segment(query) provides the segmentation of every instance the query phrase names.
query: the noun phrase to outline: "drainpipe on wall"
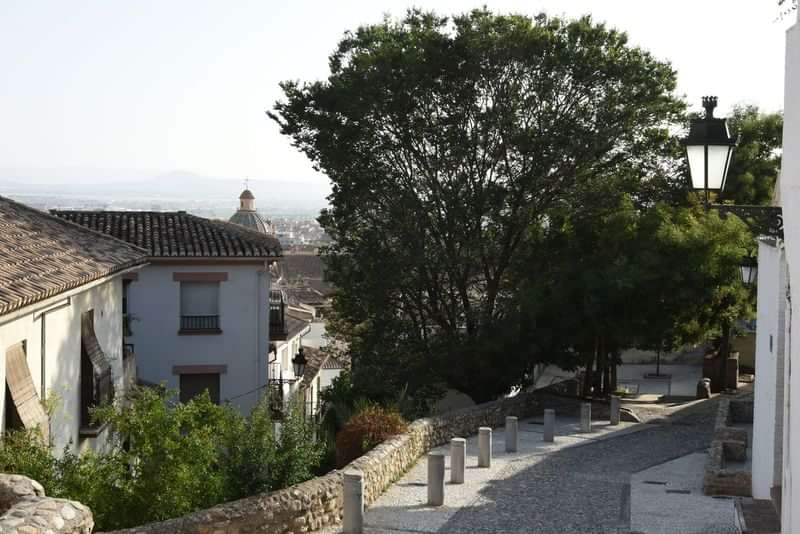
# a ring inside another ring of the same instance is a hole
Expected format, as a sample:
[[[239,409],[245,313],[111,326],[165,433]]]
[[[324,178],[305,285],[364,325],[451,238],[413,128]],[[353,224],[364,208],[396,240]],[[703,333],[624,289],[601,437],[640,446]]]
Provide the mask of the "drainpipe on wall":
[[[258,393],[259,401],[263,396],[268,377],[266,375],[268,371],[266,362],[267,350],[269,343],[268,317],[264,317],[268,312],[268,305],[267,295],[269,295],[270,278],[268,262],[265,261],[262,269],[258,271],[257,310],[258,327],[256,328],[257,342],[256,366]]]

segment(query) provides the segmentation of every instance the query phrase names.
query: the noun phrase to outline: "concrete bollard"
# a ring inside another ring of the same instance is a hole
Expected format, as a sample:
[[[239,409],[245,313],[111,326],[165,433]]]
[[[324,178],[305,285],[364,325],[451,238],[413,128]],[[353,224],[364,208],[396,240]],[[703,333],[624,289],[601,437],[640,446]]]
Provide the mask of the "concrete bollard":
[[[485,467],[487,468],[491,466],[492,440],[492,429],[488,427],[479,427],[479,436],[478,443],[479,447],[478,462],[478,467]]]
[[[466,439],[462,438],[453,438],[451,441],[451,458],[450,462],[451,468],[451,483],[456,484],[463,484],[465,480],[465,467],[466,445]]]
[[[543,438],[545,442],[554,442],[555,432],[555,409],[545,409],[544,412],[544,438]]]
[[[428,476],[427,487],[428,505],[433,506],[442,506],[444,503],[444,490],[445,457],[442,453],[429,453],[427,456],[427,478]]]
[[[591,403],[581,403],[580,420],[580,426],[581,432],[585,433],[589,433],[592,431],[591,418]]]
[[[514,416],[507,416],[505,419],[505,448],[506,452],[517,452],[519,447],[518,418]]]
[[[610,400],[610,425],[614,426],[619,425],[620,421],[621,398],[617,396],[612,396]]]
[[[357,470],[343,473],[343,534],[362,534],[363,530],[364,518],[363,479],[363,474]]]

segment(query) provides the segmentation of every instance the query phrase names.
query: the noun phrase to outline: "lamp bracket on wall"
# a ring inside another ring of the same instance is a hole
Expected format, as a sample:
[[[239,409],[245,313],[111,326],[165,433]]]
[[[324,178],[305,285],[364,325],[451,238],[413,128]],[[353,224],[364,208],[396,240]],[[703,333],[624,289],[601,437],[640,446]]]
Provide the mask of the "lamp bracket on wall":
[[[767,236],[783,239],[783,225],[782,208],[773,206],[737,205],[729,205],[717,204],[710,206],[714,209],[718,210],[721,215],[734,214],[747,224],[753,234],[757,236]]]

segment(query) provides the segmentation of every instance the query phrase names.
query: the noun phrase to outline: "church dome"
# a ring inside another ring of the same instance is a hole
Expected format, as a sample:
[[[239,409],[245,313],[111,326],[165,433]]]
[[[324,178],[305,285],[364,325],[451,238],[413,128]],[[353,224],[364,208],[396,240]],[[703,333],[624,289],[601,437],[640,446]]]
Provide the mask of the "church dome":
[[[229,220],[230,222],[244,226],[261,233],[270,234],[274,233],[270,222],[259,215],[255,208],[255,197],[249,189],[245,189],[240,196],[240,204],[239,208]]]

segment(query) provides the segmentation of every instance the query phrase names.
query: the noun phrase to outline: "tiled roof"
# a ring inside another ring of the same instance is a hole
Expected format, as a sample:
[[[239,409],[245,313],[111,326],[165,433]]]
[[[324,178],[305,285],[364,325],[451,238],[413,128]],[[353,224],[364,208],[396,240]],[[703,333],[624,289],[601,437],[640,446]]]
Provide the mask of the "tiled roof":
[[[320,256],[316,254],[302,253],[290,253],[288,252],[284,254],[283,260],[276,265],[276,277],[282,279],[281,281],[286,285],[293,285],[299,282],[313,287],[324,295],[329,295],[332,291],[331,285],[325,281],[324,265]]]
[[[146,252],[127,243],[97,233],[6,198],[0,196],[0,315],[23,307],[117,272],[146,263]]]
[[[307,361],[302,378],[302,382],[306,387],[312,382],[326,363],[329,358],[325,353],[318,349],[307,347],[303,347],[303,351]]]
[[[179,257],[248,257],[257,258],[281,256],[281,248],[277,239],[231,223],[203,218],[183,212],[103,211],[77,211],[51,210],[54,215],[115,237],[146,249],[152,258]]]
[[[310,287],[291,287],[283,289],[287,297],[288,302],[295,305],[299,304],[316,305],[325,304],[327,299],[322,293]]]
[[[328,357],[323,363],[321,367],[323,369],[345,369],[346,365],[336,358],[332,357]]]

